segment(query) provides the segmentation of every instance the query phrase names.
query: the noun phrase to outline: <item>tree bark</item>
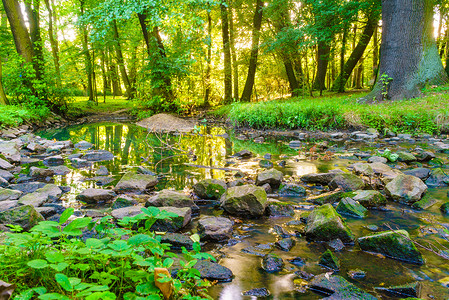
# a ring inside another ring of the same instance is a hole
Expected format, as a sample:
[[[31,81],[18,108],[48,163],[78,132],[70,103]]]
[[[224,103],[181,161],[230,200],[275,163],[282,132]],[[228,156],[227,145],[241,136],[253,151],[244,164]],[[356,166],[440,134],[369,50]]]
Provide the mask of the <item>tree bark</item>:
[[[256,6],[253,23],[253,27],[252,38],[250,59],[249,64],[247,77],[243,92],[240,100],[248,103],[251,99],[252,92],[255,80],[255,75],[257,66],[258,52],[259,48],[260,32],[262,22],[264,1],[260,0],[256,0]]]
[[[232,68],[233,76],[232,74],[233,82],[233,97],[234,99],[238,99],[239,95],[239,75],[238,69],[237,54],[235,46],[235,36],[234,19],[233,8],[231,7],[230,6],[229,11],[230,41],[231,56],[232,64]]]
[[[158,70],[153,72],[153,79],[157,81],[155,90],[157,94],[163,97],[169,103],[169,107],[174,105],[174,96],[170,74],[166,72],[162,72]],[[164,45],[160,34],[159,27],[155,25],[152,32],[153,38],[155,42],[156,50],[157,55],[154,57],[154,61],[158,64],[163,64],[163,62],[166,58],[166,53]]]
[[[320,41],[318,42],[317,51],[317,68],[316,73],[315,80],[313,84],[313,89],[315,90],[319,90],[321,95],[323,90],[325,89],[325,81],[328,63],[329,63],[330,51],[331,47],[329,42],[324,41]]]
[[[44,0],[48,13],[48,23],[49,21],[48,29],[48,33],[51,47],[56,76],[56,82],[58,87],[62,87],[61,80],[60,67],[59,56],[59,52],[58,41],[56,37],[55,39],[55,32],[53,22],[54,19],[53,14],[54,13],[53,9],[53,5],[50,4],[49,0]]]
[[[2,83],[2,62],[0,57],[0,104],[4,105],[8,105],[9,103],[8,99],[4,90]]]
[[[231,60],[230,39],[229,32],[228,9],[228,5],[223,1],[220,6],[221,15],[222,31],[223,48],[224,58],[224,103],[227,104],[232,101],[232,71]]]
[[[210,105],[211,82],[212,54],[212,20],[210,10],[209,12],[210,7],[208,7],[207,16],[207,37],[208,41],[207,46],[206,64],[205,84],[204,105],[207,107],[211,106]]]
[[[120,39],[118,31],[117,24],[116,20],[113,20],[112,25],[114,40],[115,49],[116,53],[116,58],[118,63],[121,76],[126,90],[125,95],[130,99],[132,99],[135,93],[134,92],[131,85],[125,65],[124,59],[120,42]]]
[[[373,46],[373,62],[372,69],[373,73],[372,76],[372,80],[373,84],[376,80],[378,71],[378,65],[379,55],[378,50],[379,52],[378,37],[378,26],[377,24],[374,31]]]
[[[446,83],[448,79],[441,62],[433,34],[433,0],[382,0],[382,12],[383,20],[382,41],[380,55],[379,75],[372,92],[361,100],[368,101],[390,99],[392,100],[417,97],[421,95],[421,88],[428,84],[435,85]]]
[[[118,75],[117,68],[112,59],[112,51],[109,47],[108,50],[107,61],[108,63],[107,68],[108,68],[111,80],[113,96],[120,96],[122,95],[122,91],[120,83],[120,79]]]
[[[359,41],[357,45],[344,65],[343,69],[341,70],[339,75],[335,81],[333,85],[332,90],[342,92],[344,92],[344,87],[351,74],[359,61],[362,57],[373,34],[377,25],[379,18],[379,13],[374,13],[369,16],[366,25],[360,37]]]
[[[34,51],[35,56],[33,59],[35,65],[36,63],[36,79],[41,80],[43,75],[44,58],[43,56],[42,41],[40,33],[40,18],[39,11],[40,1],[36,0],[32,1],[25,1],[25,10],[27,14],[29,26],[31,40]]]

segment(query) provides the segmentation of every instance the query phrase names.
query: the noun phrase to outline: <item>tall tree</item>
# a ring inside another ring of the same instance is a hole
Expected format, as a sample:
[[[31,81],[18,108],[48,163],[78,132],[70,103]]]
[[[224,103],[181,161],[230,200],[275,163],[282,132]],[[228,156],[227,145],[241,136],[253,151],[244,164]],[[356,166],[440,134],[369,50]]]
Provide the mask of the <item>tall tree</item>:
[[[373,90],[364,99],[370,101],[375,100],[413,98],[420,95],[421,88],[428,84],[441,84],[448,81],[447,75],[443,68],[438,52],[433,34],[433,16],[434,0],[382,0],[382,40],[380,54],[379,74]]]
[[[54,5],[53,0],[52,0],[50,4],[50,0],[44,0],[48,13],[48,32],[52,53],[54,65],[55,66],[56,80],[58,86],[61,87],[61,75],[60,70],[59,51],[58,40],[55,34],[55,30],[54,26],[56,18],[54,14]]]
[[[114,43],[117,61],[122,79],[123,82],[125,86],[126,91],[125,95],[130,99],[134,98],[135,92],[135,91],[130,82],[127,70],[126,70],[124,58],[121,43],[117,25],[117,21],[114,19],[112,22],[112,30],[114,39]]]
[[[223,44],[224,62],[224,103],[230,103],[232,99],[232,74],[231,57],[230,40],[229,31],[228,8],[228,4],[225,0],[220,4],[222,35]]]
[[[88,84],[87,85],[87,93],[89,98],[88,101],[94,101],[93,75],[93,68],[88,41],[88,34],[87,29],[85,23],[80,25],[82,44],[83,52],[84,56],[85,68],[87,79]],[[80,6],[80,16],[83,17],[85,13],[85,0],[79,0]]]
[[[253,26],[251,48],[250,57],[248,69],[247,77],[243,91],[240,100],[246,102],[250,102],[255,80],[255,75],[257,66],[257,62],[259,49],[260,31],[262,22],[264,1],[260,0],[256,0],[256,4],[253,22]]]

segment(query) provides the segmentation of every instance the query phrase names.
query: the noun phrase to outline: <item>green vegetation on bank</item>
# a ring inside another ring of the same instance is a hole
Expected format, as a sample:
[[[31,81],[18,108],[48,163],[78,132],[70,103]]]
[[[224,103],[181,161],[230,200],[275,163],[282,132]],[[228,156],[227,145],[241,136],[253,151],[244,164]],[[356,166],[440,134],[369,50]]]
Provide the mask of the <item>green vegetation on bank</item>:
[[[340,94],[315,98],[294,98],[286,100],[277,100],[255,103],[236,103],[222,107],[212,113],[216,115],[227,115],[236,125],[247,126],[260,129],[274,128],[318,130],[353,129],[365,127],[371,127],[383,132],[388,129],[397,133],[413,133],[417,132],[430,133],[446,132],[449,128],[449,93],[437,93],[445,90],[440,87],[437,91],[433,90],[424,91],[429,94],[422,98],[409,100],[395,101],[388,101],[372,104],[361,104],[356,101],[365,94]]]
[[[24,106],[17,105],[5,105],[1,106],[0,119],[0,127],[12,127],[21,125],[25,123],[38,123],[47,119],[51,114],[50,110],[45,106],[40,107],[36,108]]]
[[[171,253],[169,244],[161,243],[161,236],[154,233],[151,228],[156,221],[170,218],[172,214],[154,207],[142,208],[143,213],[133,217],[125,217],[114,224],[111,216],[103,217],[98,223],[87,217],[73,219],[65,225],[74,212],[73,208],[66,209],[58,221],[41,221],[28,232],[21,232],[20,226],[11,226],[16,233],[7,233],[7,238],[0,246],[0,280],[16,284],[15,299],[138,299],[163,299],[162,290],[174,299],[210,299],[204,289],[210,286],[209,282],[201,279],[199,271],[193,267],[199,259],[214,259],[210,254],[200,253],[199,235],[192,235],[193,251],[187,251],[184,247],[182,255]],[[168,269],[177,268],[176,278],[172,278],[168,273]],[[85,232],[94,233],[93,237],[83,237]],[[158,288],[159,283],[167,287]]]

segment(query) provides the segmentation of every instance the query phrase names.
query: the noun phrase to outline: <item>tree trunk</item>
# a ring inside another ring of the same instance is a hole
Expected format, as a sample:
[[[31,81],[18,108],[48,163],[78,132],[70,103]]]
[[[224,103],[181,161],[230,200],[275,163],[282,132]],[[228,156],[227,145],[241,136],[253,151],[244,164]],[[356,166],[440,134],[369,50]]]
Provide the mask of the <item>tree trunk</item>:
[[[162,96],[165,100],[169,102],[169,106],[174,106],[174,97],[171,79],[170,74],[158,70],[153,72],[153,79],[157,82],[155,90],[158,95]],[[152,31],[154,42],[155,40],[156,52],[157,54],[154,58],[156,64],[163,65],[164,61],[166,58],[166,53],[164,45],[162,39],[160,35],[159,27],[155,26]]]
[[[344,92],[344,87],[352,72],[358,62],[362,57],[373,34],[377,25],[379,18],[378,13],[372,13],[368,18],[368,20],[357,45],[354,49],[350,57],[349,57],[339,75],[335,81],[332,90],[342,92]],[[376,52],[376,49],[372,50]]]
[[[2,84],[2,62],[0,57],[0,104],[4,105],[8,105],[9,103],[9,101],[8,100]]]
[[[321,95],[323,90],[325,89],[325,81],[328,63],[329,63],[330,51],[331,47],[329,42],[324,41],[320,41],[319,43],[318,41],[317,58],[317,68],[316,73],[315,80],[313,84],[313,89],[315,90],[319,90]]]
[[[204,105],[207,107],[211,106],[210,103],[211,83],[212,53],[212,21],[211,14],[208,6],[207,17],[207,37],[208,41],[207,46],[207,54],[206,59],[207,67],[206,65],[205,84]]]
[[[107,59],[108,63],[108,68],[111,80],[112,86],[113,96],[121,96],[122,92],[120,83],[120,79],[118,75],[117,68],[112,59],[112,49],[109,48],[108,51]]]
[[[114,40],[115,49],[116,53],[116,58],[118,63],[121,76],[126,90],[125,94],[129,99],[133,98],[134,94],[129,79],[126,69],[122,51],[116,20],[113,20],[112,25]]]
[[[243,92],[241,97],[241,101],[248,102],[250,101],[255,80],[255,76],[257,64],[259,46],[261,23],[262,25],[263,10],[264,2],[261,0],[256,0],[256,7],[254,16],[252,38],[251,51],[249,64],[247,77]]]
[[[40,33],[40,27],[39,23],[40,19],[39,11],[40,1],[38,0],[32,1],[25,1],[25,9],[27,14],[30,32],[30,36],[35,56],[33,60],[37,67],[36,70],[36,79],[41,80],[43,75],[44,58],[43,56],[42,41]]]
[[[382,12],[383,20],[382,41],[380,55],[379,77],[371,93],[361,100],[368,101],[390,99],[392,100],[417,97],[421,95],[420,89],[427,84],[434,85],[442,84],[448,81],[447,75],[443,68],[438,52],[433,34],[433,0],[382,0]]]
[[[238,99],[239,95],[239,82],[238,69],[237,54],[235,46],[235,37],[234,22],[234,18],[233,9],[231,6],[229,9],[230,16],[229,14],[230,38],[231,60],[232,60],[233,82],[233,97],[234,99]]]
[[[94,101],[93,94],[93,90],[92,71],[93,73],[92,62],[90,52],[88,45],[88,36],[87,29],[85,25],[81,25],[82,41],[82,45],[84,54],[85,64],[86,74],[88,83],[87,88],[88,97],[89,97],[88,101]],[[80,0],[80,8],[81,18],[84,14],[84,8],[85,0]]]
[[[61,81],[60,67],[59,56],[59,52],[58,41],[55,37],[53,22],[54,19],[53,14],[53,10],[52,6],[49,1],[50,0],[44,0],[49,15],[48,16],[48,23],[49,21],[48,30],[49,38],[51,47],[54,64],[55,67],[56,79],[57,86],[60,87],[62,86]]]
[[[222,33],[223,44],[224,62],[224,103],[227,104],[232,101],[232,71],[231,60],[230,39],[229,32],[228,9],[228,5],[223,1],[220,6],[221,13]]]
[[[359,64],[355,72],[356,74],[356,81],[355,88],[358,89],[362,89],[363,87],[363,80],[364,62],[364,57],[362,56],[359,61]]]
[[[377,24],[374,31],[373,46],[373,62],[372,69],[373,73],[372,76],[372,82],[374,82],[369,84],[371,85],[376,81],[378,70],[379,50],[378,39],[378,28]]]

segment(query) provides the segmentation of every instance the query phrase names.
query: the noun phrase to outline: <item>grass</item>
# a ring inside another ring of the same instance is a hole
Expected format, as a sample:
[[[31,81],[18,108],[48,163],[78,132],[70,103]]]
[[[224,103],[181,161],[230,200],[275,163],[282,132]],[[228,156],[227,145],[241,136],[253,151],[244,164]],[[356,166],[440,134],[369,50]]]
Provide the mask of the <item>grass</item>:
[[[50,111],[47,107],[35,108],[30,108],[22,106],[6,105],[1,107],[0,116],[0,126],[5,128],[6,127],[12,127],[21,125],[27,123],[42,122],[50,116]]]
[[[139,105],[137,101],[128,100],[124,97],[119,97],[107,96],[104,104],[102,96],[98,98],[98,105],[94,103],[88,101],[88,97],[74,97],[74,101],[69,104],[69,109],[68,114],[72,117],[76,117],[88,115],[99,114],[108,114],[116,112],[122,110],[135,108]]]
[[[260,129],[273,128],[319,130],[354,129],[368,127],[374,128],[382,132],[388,129],[397,133],[414,133],[418,132],[429,133],[437,133],[449,131],[449,88],[439,87],[437,88],[424,90],[424,97],[416,99],[396,101],[390,101],[374,104],[357,104],[357,100],[366,94],[362,93],[329,95],[313,98],[309,97],[303,98],[296,98],[255,103],[237,103],[222,107],[214,111],[213,114],[228,117],[236,124]]]

